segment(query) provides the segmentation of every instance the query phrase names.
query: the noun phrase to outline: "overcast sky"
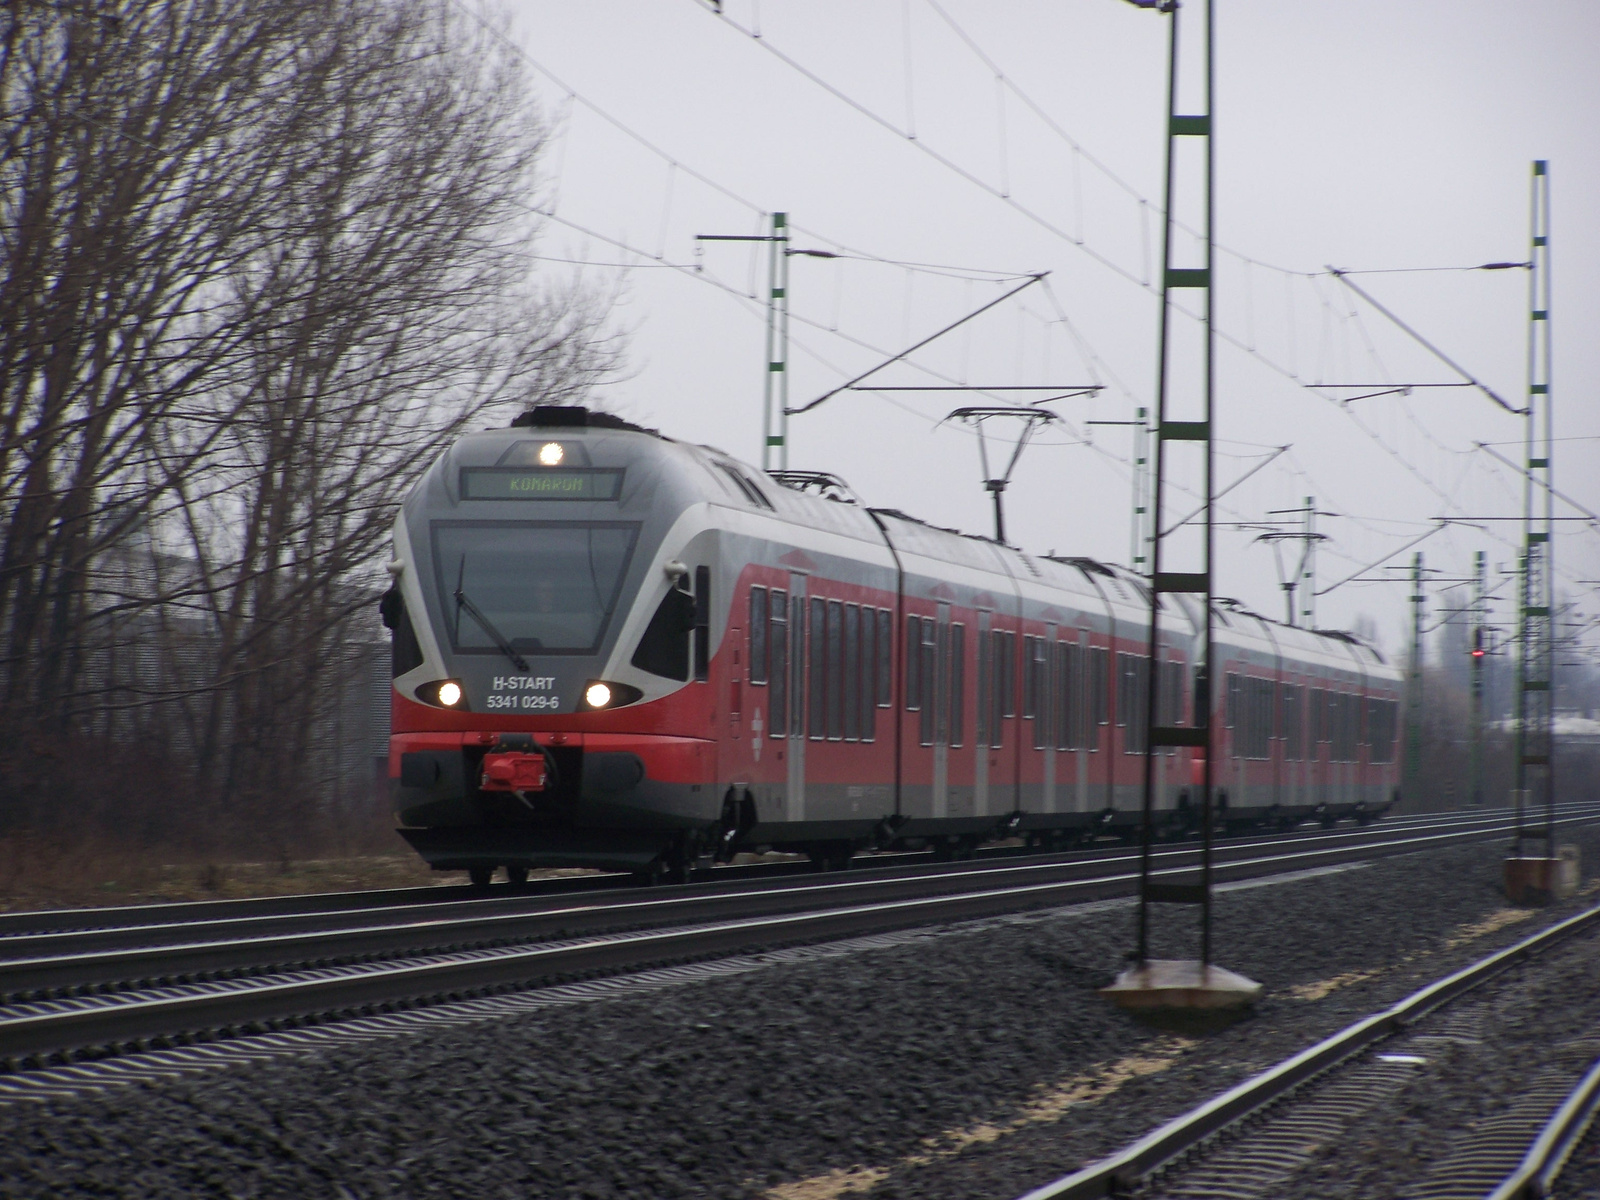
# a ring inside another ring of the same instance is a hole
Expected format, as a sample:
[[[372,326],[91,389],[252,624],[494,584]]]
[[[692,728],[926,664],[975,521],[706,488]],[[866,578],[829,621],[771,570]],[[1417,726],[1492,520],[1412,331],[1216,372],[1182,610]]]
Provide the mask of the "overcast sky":
[[[1028,549],[1129,561],[1130,430],[1085,422],[1127,420],[1154,400],[1163,136],[1166,18],[1115,0],[985,3],[976,0],[726,1],[722,17],[700,0],[507,0],[513,37],[542,71],[529,70],[553,129],[540,205],[555,212],[536,248],[548,269],[621,291],[616,321],[630,333],[629,376],[603,390],[603,402],[639,421],[760,463],[764,319],[761,247],[695,242],[695,235],[760,233],[769,210],[791,213],[795,244],[848,256],[791,259],[791,403],[811,400],[1041,271],[1050,277],[872,380],[878,384],[1105,385],[1097,395],[1054,403],[1063,419],[1025,453],[1006,501],[1009,538]],[[1317,497],[1319,588],[1333,584],[1430,529],[1434,518],[1518,517],[1521,479],[1475,443],[1518,460],[1524,423],[1475,389],[1437,387],[1372,398],[1309,384],[1450,383],[1461,378],[1325,271],[1455,267],[1528,258],[1530,161],[1551,162],[1556,436],[1555,469],[1556,487],[1600,512],[1600,304],[1599,7],[1590,0],[1332,0],[1319,4],[1219,0],[1217,20],[1216,145],[1219,487],[1279,454],[1219,502],[1219,521],[1253,523]],[[790,424],[790,467],[839,473],[865,501],[977,533],[992,527],[971,431],[937,421],[958,404],[1026,400],[1028,393],[845,392]],[[1527,271],[1443,270],[1350,277],[1463,368],[1516,406],[1526,395]],[[1463,578],[1484,549],[1507,628],[1520,526],[1497,520],[1447,528],[1418,545],[1445,580]],[[1274,617],[1284,612],[1272,550],[1255,529],[1225,529],[1218,539],[1218,589]],[[1390,652],[1402,648],[1405,586],[1351,582],[1318,599],[1319,624],[1346,627],[1367,614]],[[1600,568],[1600,529],[1563,521],[1556,544],[1560,585],[1592,617]],[[1466,600],[1440,583],[1429,589],[1433,616]],[[1199,378],[1187,358],[1173,362],[1180,391]],[[1180,316],[1174,332],[1192,342],[1197,324]],[[1176,492],[1168,515],[1190,511]]]

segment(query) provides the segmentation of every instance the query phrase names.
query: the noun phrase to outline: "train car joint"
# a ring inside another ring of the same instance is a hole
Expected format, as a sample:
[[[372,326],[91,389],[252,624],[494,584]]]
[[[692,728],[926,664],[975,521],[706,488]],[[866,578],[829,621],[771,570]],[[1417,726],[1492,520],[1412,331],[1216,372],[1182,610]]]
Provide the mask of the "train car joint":
[[[873,845],[879,850],[888,850],[894,847],[899,839],[901,830],[910,819],[902,814],[890,814],[883,817],[873,829]]]

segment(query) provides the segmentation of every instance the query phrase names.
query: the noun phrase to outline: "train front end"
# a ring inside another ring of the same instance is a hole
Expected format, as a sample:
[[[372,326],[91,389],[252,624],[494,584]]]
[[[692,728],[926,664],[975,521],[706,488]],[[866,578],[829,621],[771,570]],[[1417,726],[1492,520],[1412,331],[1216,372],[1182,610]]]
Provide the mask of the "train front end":
[[[696,848],[718,816],[710,723],[692,709],[688,687],[694,638],[708,633],[694,599],[697,484],[672,442],[579,408],[543,408],[519,418],[512,428],[468,435],[440,456],[407,499],[394,525],[393,585],[382,601],[394,657],[389,775],[401,835],[437,870],[466,870],[482,882],[499,866],[515,879],[534,867],[579,866],[646,871]]]

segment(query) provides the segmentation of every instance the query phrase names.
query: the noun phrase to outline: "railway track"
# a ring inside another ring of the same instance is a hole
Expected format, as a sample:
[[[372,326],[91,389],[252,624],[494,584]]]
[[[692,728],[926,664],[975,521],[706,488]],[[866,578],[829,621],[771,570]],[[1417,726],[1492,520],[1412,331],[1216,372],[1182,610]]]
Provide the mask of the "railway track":
[[[960,869],[927,866],[633,892],[555,896],[506,894],[494,899],[374,906],[357,896],[350,907],[219,916],[214,908],[196,920],[131,924],[99,929],[12,934],[0,940],[0,1058],[16,1066],[110,1056],[168,1038],[205,1038],[460,998],[645,967],[1134,894],[1136,855],[1122,851],[1074,858],[995,860]],[[1506,836],[1509,815],[1493,812],[1451,819],[1399,822],[1357,830],[1228,842],[1217,847],[1216,880],[1225,883]],[[1194,846],[1171,846],[1158,851],[1158,868],[1168,880],[1192,875],[1199,856]]]
[[[596,873],[531,881],[524,884],[433,886],[221,900],[170,902],[131,906],[0,912],[0,955],[10,956],[19,939],[59,933],[136,930],[187,926],[220,928],[223,922],[275,917],[292,921],[365,912],[386,915],[405,909],[430,908],[446,911],[601,893],[640,894],[636,877],[621,873]],[[1474,812],[1387,817],[1376,825],[1343,830],[1247,836],[1218,840],[1218,851],[1235,844],[1281,844],[1285,839],[1318,836],[1350,837],[1407,830],[1435,830],[1509,821],[1511,809],[1487,809]],[[719,866],[690,887],[781,881],[797,886],[823,878],[837,880],[839,873],[821,877],[804,861]],[[1134,854],[1133,848],[1120,845],[1044,854],[1014,846],[987,847],[960,869],[975,870],[1012,865],[1022,858],[1031,861],[1111,861]],[[844,874],[851,878],[887,873],[949,872],[952,868],[924,851],[858,854]],[[1572,805],[1558,811],[1558,820],[1581,819],[1600,813],[1600,806]],[[1160,849],[1193,850],[1196,843],[1168,843]]]
[[[1186,1113],[1108,1158],[1026,1194],[1021,1200],[1086,1200],[1135,1194],[1159,1200],[1249,1200],[1307,1193],[1302,1170],[1319,1161],[1322,1171],[1362,1120],[1425,1079],[1420,1073],[1455,1046],[1490,1043],[1483,991],[1507,973],[1560,951],[1567,942],[1583,942],[1573,952],[1587,954],[1600,931],[1600,907],[1593,907],[1416,991],[1384,1011],[1369,1016]],[[1404,1186],[1384,1191],[1403,1200],[1527,1200],[1549,1196],[1554,1180],[1600,1109],[1600,1040],[1581,1038],[1552,1045],[1505,1105],[1452,1140]],[[1600,996],[1572,996],[1580,1024],[1589,1027],[1600,1013]]]
[[[760,880],[739,880],[658,891],[527,895],[516,890],[416,903],[409,893],[376,893],[399,902],[378,905],[371,894],[307,897],[305,907],[284,909],[276,898],[263,913],[254,901],[224,902],[196,913],[194,905],[156,906],[132,911],[137,920],[101,927],[21,933],[0,937],[0,997],[13,998],[84,986],[115,987],[118,982],[316,962],[405,950],[487,948],[511,941],[903,900],[931,894],[1029,884],[1080,884],[1096,897],[1120,893],[1138,862],[1134,852],[1120,849],[1085,855],[999,859],[960,868],[926,865]],[[1219,866],[1271,857],[1293,864],[1325,865],[1344,849],[1401,852],[1408,847],[1504,832],[1504,816],[1490,815],[1225,843],[1216,850]],[[1199,852],[1190,845],[1159,849],[1157,867],[1173,873],[1196,867]],[[169,920],[163,908],[179,910]]]

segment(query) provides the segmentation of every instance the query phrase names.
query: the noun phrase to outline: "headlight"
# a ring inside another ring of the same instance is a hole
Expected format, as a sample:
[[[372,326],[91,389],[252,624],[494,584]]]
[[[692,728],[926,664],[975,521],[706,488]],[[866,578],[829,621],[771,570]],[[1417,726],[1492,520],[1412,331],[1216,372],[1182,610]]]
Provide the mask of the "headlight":
[[[585,686],[579,711],[592,711],[614,709],[633,703],[641,699],[643,694],[638,688],[625,684],[595,680],[591,680]]]
[[[565,455],[563,446],[555,441],[543,444],[538,453],[538,457],[540,464],[549,467],[559,466],[564,460]]]
[[[447,679],[423,684],[416,688],[414,693],[419,700],[426,704],[465,711],[467,707],[464,688],[459,680]]]

